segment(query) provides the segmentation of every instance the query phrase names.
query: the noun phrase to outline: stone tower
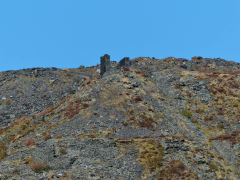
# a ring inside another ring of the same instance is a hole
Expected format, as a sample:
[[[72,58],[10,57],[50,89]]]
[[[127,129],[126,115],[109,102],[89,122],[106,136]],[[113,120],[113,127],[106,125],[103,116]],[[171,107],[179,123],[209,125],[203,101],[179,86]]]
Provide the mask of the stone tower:
[[[101,57],[100,72],[101,77],[103,74],[111,69],[110,59],[110,55],[106,54],[105,55]]]

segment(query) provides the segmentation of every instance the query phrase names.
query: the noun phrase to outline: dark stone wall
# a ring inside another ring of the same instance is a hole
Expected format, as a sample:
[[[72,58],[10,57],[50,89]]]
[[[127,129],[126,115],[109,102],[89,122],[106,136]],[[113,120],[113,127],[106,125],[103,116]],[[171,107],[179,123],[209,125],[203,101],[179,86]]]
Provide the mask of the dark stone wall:
[[[119,65],[120,67],[129,66],[131,65],[131,62],[129,57],[124,57],[119,63]]]
[[[101,57],[100,72],[101,77],[103,74],[111,69],[110,59],[110,55],[106,54],[105,55]]]

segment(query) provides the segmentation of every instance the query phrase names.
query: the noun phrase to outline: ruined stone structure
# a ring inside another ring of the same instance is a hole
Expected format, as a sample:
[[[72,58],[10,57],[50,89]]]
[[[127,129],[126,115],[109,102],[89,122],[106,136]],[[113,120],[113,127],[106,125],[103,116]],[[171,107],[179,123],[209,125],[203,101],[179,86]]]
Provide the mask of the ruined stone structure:
[[[106,54],[105,55],[101,57],[100,72],[101,77],[103,74],[111,69],[110,56],[111,55]]]
[[[130,58],[128,57],[124,57],[119,63],[119,67],[128,66],[132,65],[131,64]]]
[[[113,61],[111,63],[110,59],[110,55],[106,54],[103,56],[101,56],[100,70],[100,74],[102,77],[104,73],[108,72],[112,69],[116,69],[117,67],[117,69],[123,67],[127,67],[131,66],[132,62],[131,62],[129,57],[124,57],[117,65],[117,62]]]

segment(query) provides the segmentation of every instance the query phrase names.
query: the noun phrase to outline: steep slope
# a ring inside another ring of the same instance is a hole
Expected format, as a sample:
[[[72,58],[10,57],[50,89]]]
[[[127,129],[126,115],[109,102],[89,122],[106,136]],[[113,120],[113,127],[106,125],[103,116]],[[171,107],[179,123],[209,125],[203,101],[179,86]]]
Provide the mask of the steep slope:
[[[0,131],[0,178],[5,179],[52,179],[56,178],[65,179],[240,179],[240,89],[240,64],[219,59],[204,59],[200,57],[195,57],[190,61],[183,59],[170,58],[162,59],[138,58],[131,60],[131,64],[120,65],[114,62],[103,76],[99,75],[100,66],[84,68],[59,70],[60,69],[30,69],[18,71],[4,72],[0,74],[1,85],[0,90],[1,103],[0,110],[0,123],[2,127]]]

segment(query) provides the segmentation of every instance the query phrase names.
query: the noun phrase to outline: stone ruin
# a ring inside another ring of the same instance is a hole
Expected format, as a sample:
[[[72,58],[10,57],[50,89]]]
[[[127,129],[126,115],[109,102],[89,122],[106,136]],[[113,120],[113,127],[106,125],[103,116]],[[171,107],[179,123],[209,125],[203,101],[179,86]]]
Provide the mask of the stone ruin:
[[[110,55],[106,54],[105,55],[101,57],[100,72],[100,74],[102,77],[105,72],[109,72],[113,67],[111,66]],[[119,68],[129,66],[131,65],[131,62],[129,57],[124,57],[119,63],[117,66],[117,68]]]
[[[128,57],[124,57],[119,63],[119,67],[121,67],[130,66],[131,64],[130,58]]]
[[[100,72],[101,77],[103,74],[111,69],[110,56],[111,55],[106,54],[105,55],[101,57]]]

